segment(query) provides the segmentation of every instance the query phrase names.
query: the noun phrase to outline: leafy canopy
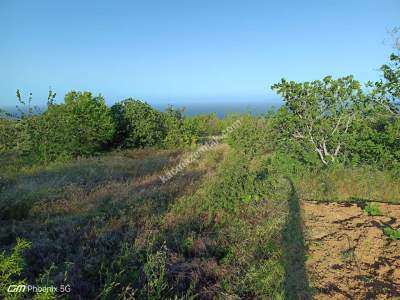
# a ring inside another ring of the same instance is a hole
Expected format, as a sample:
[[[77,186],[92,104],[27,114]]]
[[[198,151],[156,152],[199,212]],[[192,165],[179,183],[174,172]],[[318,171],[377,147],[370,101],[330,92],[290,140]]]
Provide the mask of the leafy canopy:
[[[281,133],[298,142],[308,144],[318,154],[321,161],[326,165],[336,161],[347,141],[351,128],[352,124],[359,114],[363,106],[365,106],[365,97],[363,91],[359,82],[355,80],[350,76],[334,79],[329,75],[322,80],[318,80],[310,82],[298,83],[282,79],[280,83],[273,85],[272,89],[282,96],[285,102],[284,110],[287,112],[280,125]]]
[[[153,108],[148,104],[139,100],[129,98],[121,102],[114,104],[111,109],[114,121],[116,125],[116,136],[115,143],[116,143],[123,147],[130,148],[141,148],[149,146],[161,146],[164,136],[164,132],[161,113]]]

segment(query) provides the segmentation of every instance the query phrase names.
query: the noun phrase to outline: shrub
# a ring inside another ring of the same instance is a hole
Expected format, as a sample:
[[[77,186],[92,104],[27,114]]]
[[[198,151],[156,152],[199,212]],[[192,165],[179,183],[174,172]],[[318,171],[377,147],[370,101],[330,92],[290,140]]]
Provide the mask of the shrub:
[[[258,157],[254,159],[244,156],[240,153],[233,152],[227,156],[221,167],[217,171],[217,175],[215,180],[209,184],[207,196],[203,199],[202,203],[209,211],[212,214],[217,211],[221,212],[234,213],[241,209],[241,204],[246,203],[255,203],[275,196],[275,190],[281,187],[275,187],[275,178],[271,178],[269,172],[268,168],[262,158]]]
[[[199,137],[212,136],[221,134],[222,128],[222,124],[215,113],[209,113],[211,114],[200,115],[196,115],[185,119],[185,125],[190,128],[193,133]]]
[[[375,165],[381,169],[387,168],[392,169],[396,167],[400,162],[400,119],[393,116],[380,116],[372,117],[371,116],[365,118],[354,124],[354,133],[351,139],[349,139],[348,144],[345,150],[348,161],[354,165],[363,164]]]
[[[163,126],[163,122],[162,114],[145,102],[129,98],[112,106],[111,110],[114,121],[116,125],[116,132],[114,140],[114,144],[126,148],[141,148],[149,146],[161,146],[165,136],[165,132]]]
[[[30,155],[33,159],[41,161],[50,161],[61,158],[66,158],[91,155],[103,149],[113,136],[114,130],[114,124],[109,110],[102,95],[95,97],[89,92],[77,92],[73,91],[65,94],[65,103],[61,104],[57,104],[49,103],[47,111],[40,115],[31,115],[23,116],[19,124],[21,131],[19,138],[19,145],[23,153]]]
[[[396,230],[388,226],[386,226],[383,230],[385,235],[386,235],[393,240],[400,240],[400,229],[398,229]]]
[[[240,118],[241,126],[237,128],[230,133],[227,138],[227,143],[235,149],[247,155],[253,156],[267,152],[272,150],[271,137],[271,128],[269,125],[269,119],[264,117],[254,117],[250,115],[245,115]]]
[[[381,216],[382,214],[382,213],[378,204],[368,203],[366,207],[364,209],[365,212],[369,214],[367,215],[374,216]]]
[[[4,252],[0,254],[0,295],[6,299],[19,299],[23,298],[23,294],[19,293],[11,294],[7,291],[10,285],[25,285],[26,283],[25,279],[20,279],[20,277],[24,267],[24,260],[22,254],[24,250],[28,249],[31,245],[28,241],[21,239],[17,239],[17,242],[10,255],[8,255]]]
[[[17,144],[17,140],[16,138],[18,134],[18,125],[16,120],[5,119],[7,118],[1,119],[0,117],[0,152],[13,150],[16,148]]]
[[[33,161],[42,161],[46,162],[58,159],[62,157],[73,157],[72,153],[73,149],[70,144],[70,140],[66,133],[69,129],[66,120],[65,122],[66,112],[63,105],[56,105],[48,108],[46,112],[40,115],[25,117],[18,123],[21,129],[18,138],[19,151],[22,155],[27,156]]]
[[[198,137],[195,130],[191,130],[191,128],[186,126],[187,124],[187,119],[182,116],[182,110],[174,109],[171,105],[162,113],[163,117],[164,130],[165,130],[164,146],[167,148],[176,148],[188,146],[192,145],[196,143],[198,139]]]
[[[69,127],[68,137],[71,142],[71,146],[74,150],[74,155],[82,155],[91,154],[99,150],[110,141],[114,133],[114,125],[109,108],[107,106],[103,97],[101,96],[93,97],[90,92],[76,92],[75,91],[68,93],[65,97],[65,107],[67,115],[67,124]]]

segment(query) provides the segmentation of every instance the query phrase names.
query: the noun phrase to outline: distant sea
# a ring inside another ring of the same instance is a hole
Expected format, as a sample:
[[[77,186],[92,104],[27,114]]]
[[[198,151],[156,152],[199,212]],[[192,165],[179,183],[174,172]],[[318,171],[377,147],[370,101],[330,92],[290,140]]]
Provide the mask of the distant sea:
[[[254,115],[263,114],[267,112],[268,110],[279,107],[281,104],[278,102],[273,104],[268,102],[262,102],[224,103],[217,103],[199,103],[179,104],[173,105],[174,108],[184,108],[184,115],[189,116],[203,114],[216,113],[218,117],[222,118],[226,115],[232,113],[249,113]],[[166,109],[168,105],[166,104],[164,105],[158,104],[153,106],[162,111]]]
[[[269,110],[278,108],[281,104],[278,99],[277,101],[268,101],[240,102],[230,103],[218,102],[216,101],[212,103],[208,102],[203,103],[197,102],[190,102],[186,103],[182,102],[176,103],[171,103],[174,108],[184,108],[184,115],[189,116],[203,114],[216,113],[218,117],[222,118],[226,115],[232,113],[249,113],[255,115],[264,114]],[[157,104],[149,102],[149,104],[161,111],[163,111],[167,108],[170,103]],[[18,115],[18,110],[14,107],[0,107],[2,109],[14,115]],[[38,112],[43,112],[45,109],[45,107],[38,107]]]

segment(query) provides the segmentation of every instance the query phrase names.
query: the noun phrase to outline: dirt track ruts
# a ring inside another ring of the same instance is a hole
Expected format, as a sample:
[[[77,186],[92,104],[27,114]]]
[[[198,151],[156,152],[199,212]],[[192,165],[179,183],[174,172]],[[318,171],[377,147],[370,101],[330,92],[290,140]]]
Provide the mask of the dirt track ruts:
[[[305,201],[301,203],[307,255],[305,265],[308,276],[308,280],[314,299],[400,299],[400,240],[392,240],[383,233],[383,227],[389,225],[396,229],[400,227],[400,205],[384,204],[379,205],[384,216],[369,216],[360,205],[349,203],[324,203]]]

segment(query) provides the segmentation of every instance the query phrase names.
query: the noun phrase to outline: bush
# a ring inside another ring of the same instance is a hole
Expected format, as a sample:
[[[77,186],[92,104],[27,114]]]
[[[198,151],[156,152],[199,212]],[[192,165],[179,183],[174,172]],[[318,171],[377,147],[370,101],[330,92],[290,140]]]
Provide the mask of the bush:
[[[90,92],[85,92],[81,93],[72,91],[65,96],[65,109],[67,114],[66,119],[69,131],[66,138],[70,141],[70,145],[73,150],[74,156],[91,154],[102,149],[112,138],[114,133],[114,125],[111,113],[102,96],[93,97]]]
[[[91,155],[103,149],[113,136],[114,130],[114,124],[109,109],[106,105],[103,96],[93,97],[90,92],[72,92],[65,94],[65,104],[49,104],[47,111],[40,115],[31,115],[22,118],[21,123],[22,133],[20,139],[21,148],[35,159],[41,161],[50,161],[61,158],[66,158]]]
[[[182,110],[174,109],[170,106],[162,113],[163,117],[164,130],[165,130],[164,146],[167,148],[177,148],[181,147],[190,146],[196,143],[198,139],[195,130],[191,130],[191,128],[186,126],[187,124],[187,119],[182,116]]]
[[[4,252],[0,254],[0,296],[4,297],[4,299],[23,299],[23,293],[17,293],[11,294],[7,291],[10,285],[25,285],[27,280],[20,279],[21,274],[23,270],[25,263],[22,254],[24,250],[28,249],[31,245],[28,241],[21,239],[17,239],[17,242],[10,255],[8,255]]]
[[[16,138],[18,134],[18,125],[16,120],[4,119],[0,119],[0,152],[13,150],[16,149],[17,144],[17,140]]]
[[[381,213],[380,206],[378,204],[368,203],[364,209],[365,212],[370,216],[382,216],[382,211]]]
[[[250,115],[245,115],[240,118],[241,125],[230,133],[227,138],[227,143],[231,146],[236,150],[247,155],[253,156],[261,154],[272,151],[271,134],[271,128],[269,125],[269,119],[265,117],[254,117]]]
[[[116,125],[116,132],[114,140],[114,145],[126,148],[141,148],[151,146],[162,146],[165,135],[163,124],[163,119],[162,114],[145,102],[129,98],[112,106],[111,110],[114,121]]]
[[[186,118],[185,121],[185,126],[195,135],[199,137],[213,136],[221,134],[222,128],[222,124],[215,113],[212,113],[204,115],[198,115]]]
[[[390,239],[395,240],[400,240],[400,229],[395,230],[389,226],[385,226],[383,230],[385,235],[387,235]]]
[[[354,165],[365,164],[374,165],[382,169],[392,169],[399,165],[400,161],[400,119],[393,116],[381,116],[377,117],[368,117],[355,124],[354,134],[350,140],[345,150],[349,162]]]

